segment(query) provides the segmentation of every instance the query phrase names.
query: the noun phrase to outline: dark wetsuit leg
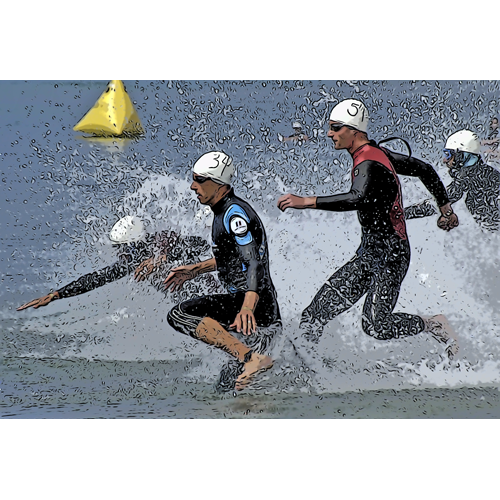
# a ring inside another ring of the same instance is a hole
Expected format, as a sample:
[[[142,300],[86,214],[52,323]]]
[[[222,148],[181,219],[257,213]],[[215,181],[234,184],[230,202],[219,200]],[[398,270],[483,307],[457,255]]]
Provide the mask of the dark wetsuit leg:
[[[301,324],[305,337],[312,341],[318,341],[324,325],[329,321],[352,306],[367,292],[367,297],[363,310],[363,330],[369,335],[381,340],[417,334],[424,329],[423,320],[418,316],[401,313],[392,313],[398,298],[400,287],[408,269],[410,256],[408,241],[400,239],[397,235],[383,237],[363,236],[362,243],[354,258],[335,273],[320,290],[302,314]]]
[[[349,308],[357,302],[367,291],[369,287],[371,279],[370,268],[358,252],[356,256],[334,273],[320,289],[313,299],[309,306],[303,311],[301,319],[301,326],[304,331],[304,335],[311,341],[318,341],[324,325],[329,321]]]
[[[167,318],[170,325],[175,329],[180,332],[194,337],[194,333],[197,327],[204,317],[209,317],[217,321],[226,328],[235,321],[236,315],[240,312],[245,296],[245,292],[239,292],[231,294],[217,294],[209,296],[197,297],[179,304],[170,311]],[[267,327],[274,323],[280,319],[279,311],[275,306],[275,302],[261,297],[260,298],[254,313],[258,327]]]
[[[405,313],[393,313],[399,294],[401,284],[407,272],[410,261],[410,252],[408,242],[393,236],[386,241],[387,249],[383,261],[374,262],[372,282],[369,288],[363,309],[362,324],[363,330],[369,335],[380,340],[384,340],[418,334],[424,329],[423,319],[418,316]]]
[[[167,318],[170,325],[176,330],[182,333],[196,338],[195,331],[200,322],[206,317],[214,319],[227,329],[233,322],[240,311],[244,300],[245,292],[238,292],[233,294],[219,294],[194,298],[177,305],[169,313]],[[264,294],[259,299],[255,312],[255,316],[258,327],[257,332],[247,336],[233,331],[231,333],[254,351],[261,354],[268,354],[273,340],[281,333],[282,327],[277,302]],[[216,387],[219,392],[226,392],[234,389],[236,377],[243,371],[243,364],[232,358],[224,366],[219,376]]]

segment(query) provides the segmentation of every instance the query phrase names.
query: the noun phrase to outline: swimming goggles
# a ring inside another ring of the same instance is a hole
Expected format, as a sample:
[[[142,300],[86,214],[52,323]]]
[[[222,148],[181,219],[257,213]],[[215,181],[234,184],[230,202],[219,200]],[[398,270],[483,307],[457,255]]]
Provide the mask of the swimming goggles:
[[[344,124],[331,124],[330,126],[330,130],[336,132],[340,131],[344,126],[347,126]]]
[[[210,179],[208,177],[204,177],[196,175],[194,175],[193,178],[193,180],[199,184],[202,184],[208,180]]]
[[[447,161],[450,160],[455,153],[455,150],[449,149],[444,149],[443,152]]]

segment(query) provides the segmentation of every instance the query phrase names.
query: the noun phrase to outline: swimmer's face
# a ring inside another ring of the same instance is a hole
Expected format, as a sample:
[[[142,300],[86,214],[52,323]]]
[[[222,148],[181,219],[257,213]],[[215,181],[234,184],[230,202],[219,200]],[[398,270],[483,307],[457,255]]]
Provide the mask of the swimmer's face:
[[[200,176],[196,174],[193,174],[193,181],[190,188],[196,193],[198,199],[201,204],[211,206],[215,203],[215,199],[219,191],[222,187],[224,186],[213,181],[209,178]]]
[[[498,119],[494,118],[491,121],[490,125],[490,129],[493,130],[494,130],[498,128]]]
[[[335,149],[339,150],[344,149],[350,148],[354,140],[356,134],[356,130],[350,128],[339,122],[329,121],[329,127],[327,136],[331,138],[334,144]]]

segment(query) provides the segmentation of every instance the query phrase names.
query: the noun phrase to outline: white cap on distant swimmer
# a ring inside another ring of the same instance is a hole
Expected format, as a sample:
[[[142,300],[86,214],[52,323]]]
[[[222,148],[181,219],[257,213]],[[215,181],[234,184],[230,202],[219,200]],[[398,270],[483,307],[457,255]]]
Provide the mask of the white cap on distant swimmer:
[[[366,133],[367,131],[369,116],[367,108],[361,101],[352,99],[346,99],[337,104],[332,110],[330,116],[330,121],[339,122],[345,125],[347,125],[353,128]]]
[[[193,172],[198,175],[203,177],[207,177],[220,184],[230,184],[234,173],[234,166],[231,158],[223,152],[214,151],[212,152],[206,153],[197,160],[193,168]]]
[[[445,147],[445,149],[467,152],[475,154],[479,154],[480,150],[480,142],[479,138],[477,134],[469,130],[463,129],[451,135],[447,140]]]
[[[119,220],[113,227],[110,233],[109,237],[112,242],[118,244],[125,243],[129,243],[143,239],[144,235],[144,227],[142,221],[138,217],[132,216],[126,216]]]
[[[302,128],[301,124],[298,122],[294,122],[292,126],[292,128]]]

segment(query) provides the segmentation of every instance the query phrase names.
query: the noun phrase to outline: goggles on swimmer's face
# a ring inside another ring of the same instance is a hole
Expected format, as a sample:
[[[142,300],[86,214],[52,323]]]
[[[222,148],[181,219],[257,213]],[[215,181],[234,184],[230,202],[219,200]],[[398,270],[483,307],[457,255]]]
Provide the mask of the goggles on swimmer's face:
[[[454,156],[455,152],[455,150],[449,149],[444,149],[443,151],[445,158],[446,161],[448,161]]]
[[[344,127],[345,127],[351,130],[356,130],[356,129],[346,124],[338,123],[333,123],[335,124],[330,124],[329,129],[331,131],[338,132]]]
[[[193,180],[199,184],[202,184],[208,180],[210,179],[208,177],[204,177],[196,175],[193,175]]]
[[[344,127],[347,125],[340,123],[333,123],[331,124],[330,124],[329,128],[331,131],[338,132]]]

